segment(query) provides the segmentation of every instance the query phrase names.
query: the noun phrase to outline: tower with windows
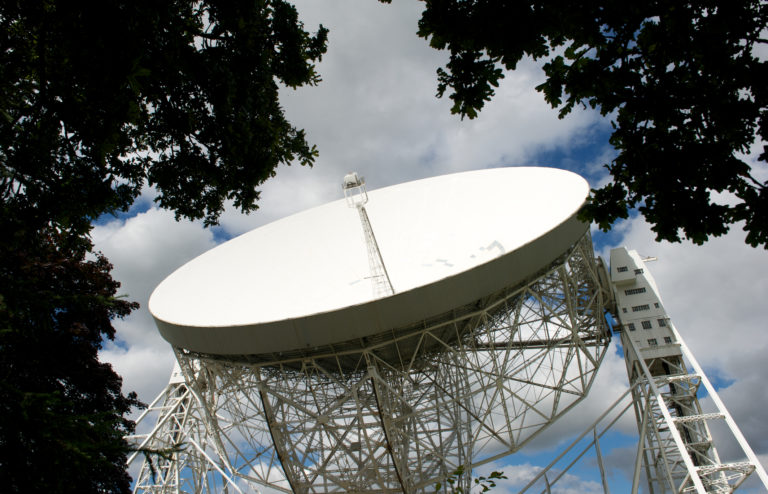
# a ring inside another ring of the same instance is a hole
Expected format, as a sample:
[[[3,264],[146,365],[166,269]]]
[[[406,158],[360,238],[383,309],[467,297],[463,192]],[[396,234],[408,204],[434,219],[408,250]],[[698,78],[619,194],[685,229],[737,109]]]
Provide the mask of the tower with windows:
[[[610,274],[615,296],[621,343],[623,348],[640,437],[633,481],[633,492],[637,492],[641,471],[645,470],[650,493],[676,492],[732,492],[753,472],[757,472],[764,484],[768,486],[768,477],[712,386],[666,313],[654,279],[645,268],[645,262],[635,251],[620,248],[610,251]],[[745,461],[723,462],[717,452],[709,427],[713,421],[725,421],[729,432],[742,448]],[[703,386],[718,409],[713,413],[704,413],[699,400],[699,390]]]

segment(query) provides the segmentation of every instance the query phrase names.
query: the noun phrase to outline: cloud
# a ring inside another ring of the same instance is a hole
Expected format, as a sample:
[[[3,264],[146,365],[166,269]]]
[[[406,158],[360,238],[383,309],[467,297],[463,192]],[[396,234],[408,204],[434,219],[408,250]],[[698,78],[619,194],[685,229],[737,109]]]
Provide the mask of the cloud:
[[[492,471],[501,471],[507,479],[494,480],[497,488],[493,488],[493,492],[517,492],[535,478],[542,470],[541,466],[526,463],[517,465],[504,465],[500,463],[492,463],[478,468],[473,473],[473,478],[489,476]],[[545,475],[550,482],[552,494],[581,494],[602,493],[603,489],[600,483],[590,479],[585,479],[570,473],[564,473],[555,483],[555,480],[562,472],[555,470],[551,470]],[[547,487],[543,475],[527,492],[541,492]]]
[[[281,100],[290,121],[307,132],[308,140],[318,146],[320,155],[314,168],[295,166],[279,168],[276,179],[269,180],[261,188],[260,211],[248,218],[229,210],[222,219],[222,226],[230,234],[239,234],[264,223],[340,197],[340,180],[348,171],[356,171],[366,177],[370,189],[416,179],[459,171],[506,165],[535,164],[538,152],[556,149],[566,150],[590,142],[596,129],[608,128],[608,123],[593,110],[578,110],[562,121],[534,88],[542,79],[540,64],[525,60],[502,81],[493,100],[476,120],[462,119],[450,114],[451,101],[447,96],[437,100],[435,70],[447,61],[447,54],[432,49],[415,34],[422,5],[416,2],[390,5],[352,0],[337,1],[331,9],[327,5],[305,0],[296,4],[306,28],[311,30],[321,23],[330,29],[329,50],[317,68],[324,79],[318,87],[281,90]]]
[[[153,208],[125,220],[117,219],[94,228],[92,235],[95,249],[103,252],[114,266],[113,277],[121,283],[120,293],[141,304],[140,308],[123,320],[115,320],[116,342],[108,342],[100,355],[103,360],[110,362],[122,377],[125,391],[136,390],[143,401],[151,401],[167,383],[173,363],[173,356],[170,346],[161,338],[147,309],[147,302],[154,287],[175,269],[215,245],[212,231],[203,229],[200,224],[187,221],[176,222],[171,212]]]

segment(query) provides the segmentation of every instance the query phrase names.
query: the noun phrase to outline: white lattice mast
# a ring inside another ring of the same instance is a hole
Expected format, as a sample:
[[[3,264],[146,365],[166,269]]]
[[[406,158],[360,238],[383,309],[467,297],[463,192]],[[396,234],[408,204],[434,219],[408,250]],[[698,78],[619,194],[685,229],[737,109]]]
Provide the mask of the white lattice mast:
[[[138,459],[141,463],[132,492],[173,494],[186,493],[244,493],[231,474],[232,468],[218,452],[222,445],[213,445],[215,436],[209,433],[208,420],[195,392],[189,388],[178,364],[174,366],[168,385],[137,419],[137,424],[142,426],[154,422],[154,427],[146,433],[139,433],[125,438],[134,450],[127,461],[130,466]],[[246,491],[252,493],[254,488]]]
[[[368,201],[364,178],[353,172],[345,175],[342,186],[348,206],[356,208],[359,214],[363,229],[369,263],[370,275],[374,297],[379,298],[394,294],[394,291],[381,255],[365,206]]]
[[[768,476],[710,383],[666,313],[655,282],[637,252],[620,248],[611,250],[611,278],[615,294],[622,342],[640,436],[633,482],[633,492],[637,492],[641,471],[645,469],[649,490],[653,494],[668,492],[729,493],[737,489],[751,473],[756,471],[764,486],[768,489]],[[727,429],[744,453],[745,461],[722,462],[713,441],[708,424],[714,421],[725,421]],[[715,413],[703,413],[698,396],[702,384],[718,409]]]

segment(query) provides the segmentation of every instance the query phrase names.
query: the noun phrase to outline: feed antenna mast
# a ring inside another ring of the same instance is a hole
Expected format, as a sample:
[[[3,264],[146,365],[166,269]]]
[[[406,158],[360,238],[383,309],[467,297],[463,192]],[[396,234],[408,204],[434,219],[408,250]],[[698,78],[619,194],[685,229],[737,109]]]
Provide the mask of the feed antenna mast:
[[[348,206],[357,209],[363,229],[366,245],[374,298],[379,298],[395,294],[381,254],[365,206],[368,201],[368,196],[364,179],[354,171],[344,176],[342,187]]]
[[[730,493],[737,489],[754,471],[768,490],[768,476],[708,379],[665,311],[655,282],[637,253],[623,247],[611,250],[611,278],[616,299],[616,311],[620,324],[619,328],[640,436],[633,480],[633,493],[637,492],[641,470],[645,471],[650,494],[671,492]],[[738,443],[745,459],[732,462],[722,461],[713,441],[709,424],[724,420],[729,436]],[[704,413],[697,395],[702,384],[717,409],[714,413]]]

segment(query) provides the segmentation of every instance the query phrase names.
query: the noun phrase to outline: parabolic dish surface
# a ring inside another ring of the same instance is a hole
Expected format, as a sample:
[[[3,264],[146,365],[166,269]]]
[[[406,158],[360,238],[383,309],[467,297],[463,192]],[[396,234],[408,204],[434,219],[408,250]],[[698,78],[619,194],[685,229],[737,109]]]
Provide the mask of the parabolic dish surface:
[[[226,355],[260,354],[318,347],[390,331],[448,311],[525,280],[566,252],[585,232],[588,226],[575,218],[590,191],[587,182],[575,173],[551,168],[510,167],[451,174],[369,191],[366,209],[395,293],[375,300],[371,284],[365,239],[358,212],[341,199],[282,219],[239,236],[199,256],[169,275],[154,291],[148,305],[164,338],[175,346],[194,351]]]

